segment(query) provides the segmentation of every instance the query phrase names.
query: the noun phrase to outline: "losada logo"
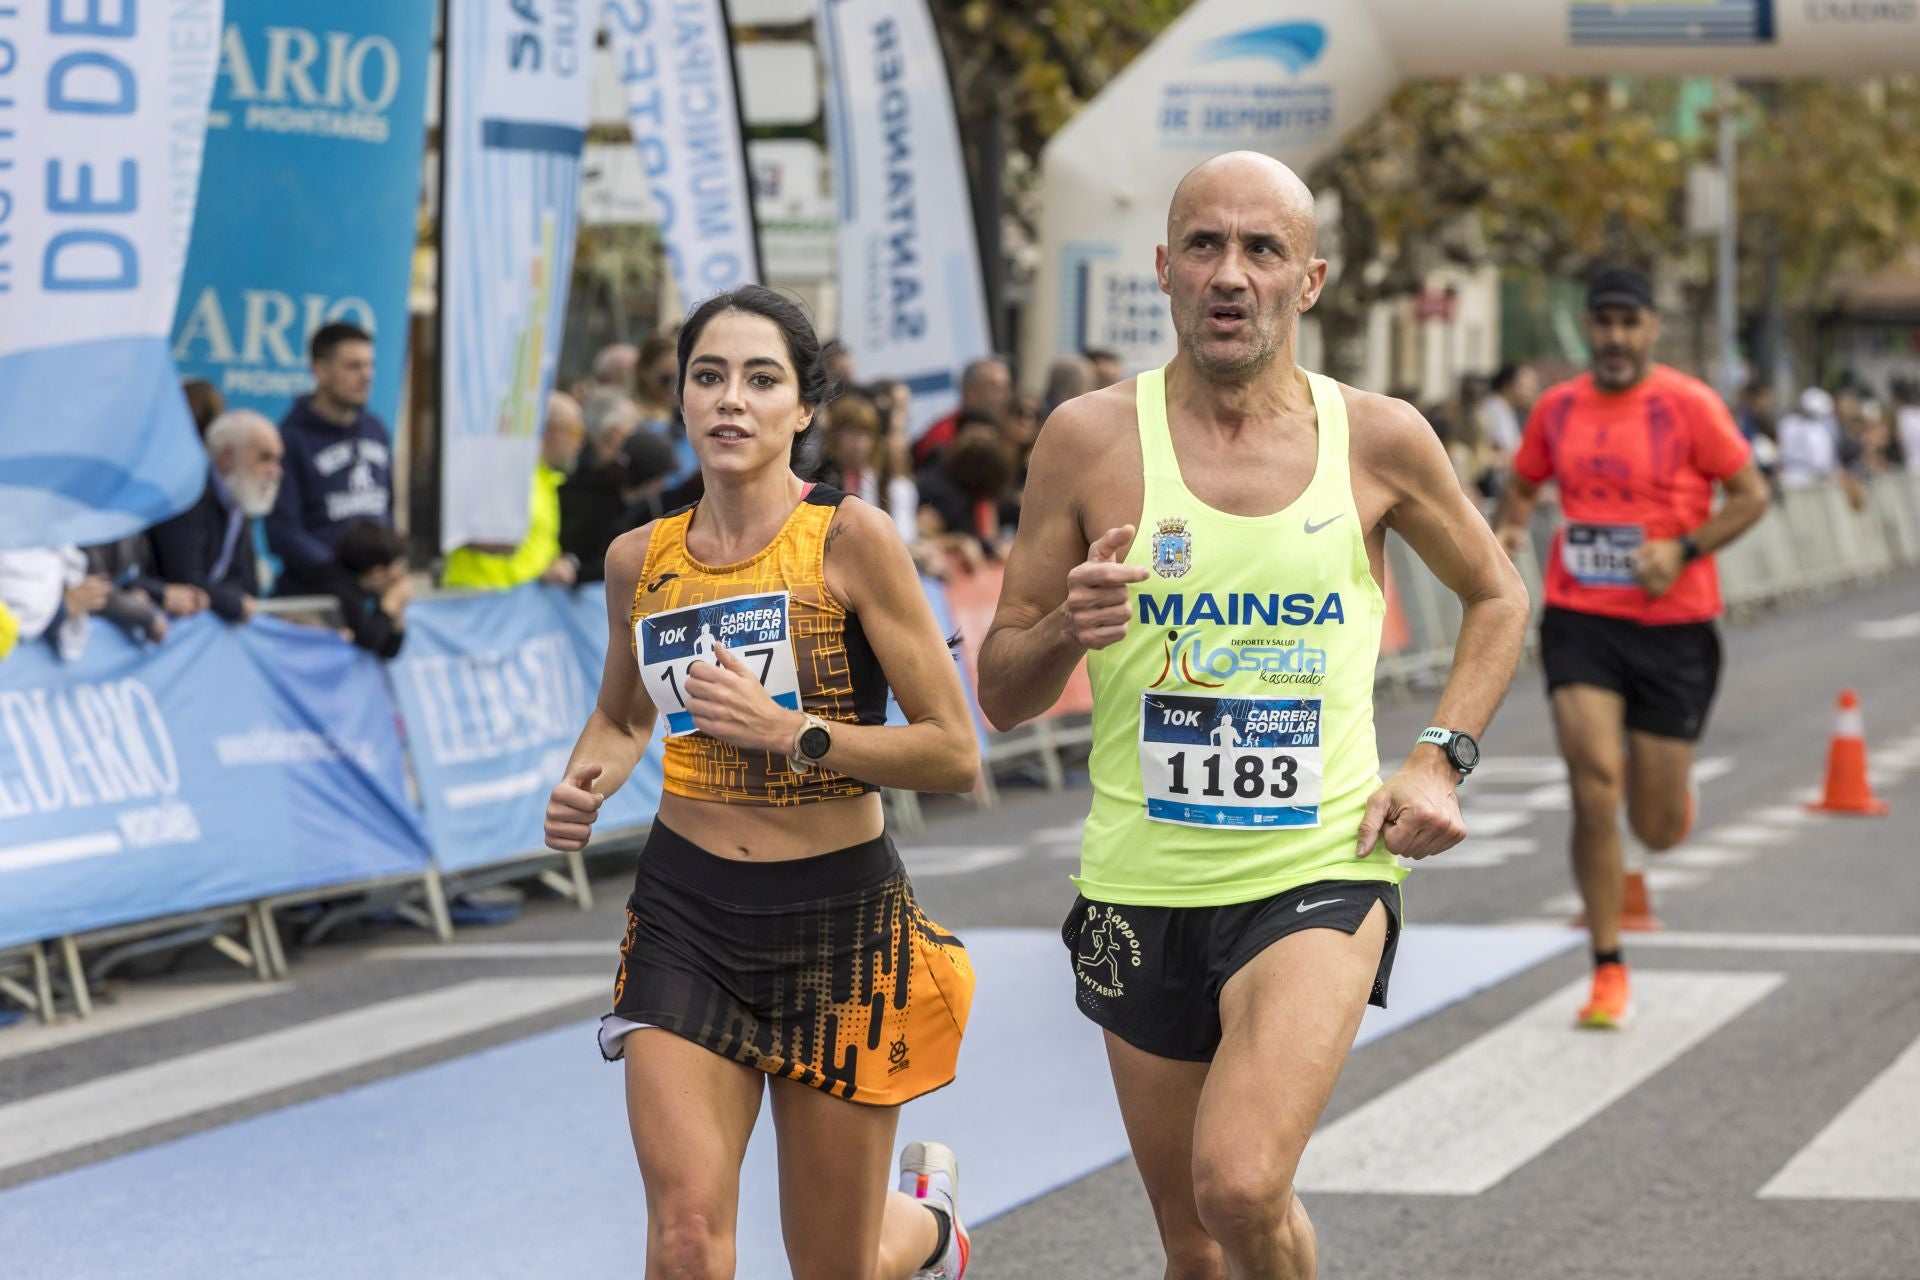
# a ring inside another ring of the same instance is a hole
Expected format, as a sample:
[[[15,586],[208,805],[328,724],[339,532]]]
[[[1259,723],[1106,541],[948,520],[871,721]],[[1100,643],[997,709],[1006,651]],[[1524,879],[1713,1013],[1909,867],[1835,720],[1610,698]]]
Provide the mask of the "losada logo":
[[[1188,653],[1198,645],[1188,646],[1183,642],[1190,637],[1197,637],[1198,632],[1189,632],[1185,637],[1177,630],[1169,630],[1163,645],[1163,670],[1149,688],[1159,688],[1168,678],[1172,671],[1175,651],[1179,650],[1179,676],[1188,684],[1207,688],[1219,688],[1222,684],[1203,680],[1193,674],[1188,662]]]
[[[1280,63],[1296,75],[1321,59],[1327,44],[1326,28],[1314,21],[1281,23],[1253,28],[1219,37],[1202,46],[1196,60],[1206,62],[1243,58],[1266,58]]]
[[[1089,903],[1076,950],[1075,975],[1081,983],[1103,996],[1118,997],[1123,994],[1122,967],[1136,968],[1142,965],[1141,946],[1133,928],[1119,913],[1107,906]]]

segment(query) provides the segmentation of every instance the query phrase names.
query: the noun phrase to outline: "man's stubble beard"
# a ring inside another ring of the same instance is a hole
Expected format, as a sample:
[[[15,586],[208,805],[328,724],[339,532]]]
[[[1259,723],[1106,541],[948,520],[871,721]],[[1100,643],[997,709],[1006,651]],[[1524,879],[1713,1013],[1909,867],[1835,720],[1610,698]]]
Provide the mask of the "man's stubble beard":
[[[1202,302],[1195,308],[1193,322],[1178,334],[1196,368],[1223,381],[1246,381],[1267,369],[1294,333],[1299,314],[1298,305],[1304,290],[1304,280],[1300,289],[1282,306],[1276,307],[1264,324],[1260,312],[1249,305],[1249,327],[1253,329],[1252,341],[1244,354],[1232,359],[1215,360],[1207,352],[1204,340],[1209,304]]]

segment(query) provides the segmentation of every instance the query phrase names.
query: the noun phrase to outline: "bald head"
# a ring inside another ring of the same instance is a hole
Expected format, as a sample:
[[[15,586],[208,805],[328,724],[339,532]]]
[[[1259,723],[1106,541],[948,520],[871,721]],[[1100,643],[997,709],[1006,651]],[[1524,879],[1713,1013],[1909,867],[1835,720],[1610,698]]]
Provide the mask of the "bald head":
[[[1205,375],[1243,382],[1276,365],[1291,370],[1297,317],[1315,304],[1326,277],[1327,263],[1316,257],[1315,207],[1312,193],[1291,169],[1262,153],[1239,151],[1213,157],[1196,166],[1179,182],[1168,209],[1167,243],[1156,252],[1156,270],[1168,298],[1181,350]]]
[[[1216,155],[1199,163],[1184,176],[1173,193],[1168,212],[1168,244],[1178,243],[1182,229],[1196,219],[1214,221],[1228,210],[1262,210],[1273,221],[1284,224],[1289,232],[1304,232],[1305,239],[1296,246],[1305,257],[1314,254],[1317,238],[1314,194],[1292,169],[1269,155],[1245,150]]]

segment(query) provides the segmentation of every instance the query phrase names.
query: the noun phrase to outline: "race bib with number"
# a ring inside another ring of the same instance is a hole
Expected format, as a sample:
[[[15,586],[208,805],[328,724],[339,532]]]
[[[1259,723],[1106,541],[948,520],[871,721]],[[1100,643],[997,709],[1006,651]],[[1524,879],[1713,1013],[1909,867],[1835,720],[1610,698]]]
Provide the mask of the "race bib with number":
[[[634,624],[640,672],[646,691],[665,718],[669,738],[698,732],[685,706],[687,672],[694,662],[716,662],[715,647],[723,646],[749,669],[778,705],[795,710],[802,708],[796,662],[789,627],[789,593],[779,592],[698,604],[641,618]]]
[[[1182,825],[1223,828],[1317,828],[1323,776],[1321,721],[1322,701],[1318,698],[1216,697],[1151,693],[1142,694],[1140,764],[1149,819]]]
[[[1562,545],[1563,560],[1569,573],[1582,585],[1604,587],[1633,587],[1638,585],[1632,554],[1645,543],[1645,531],[1640,525],[1621,525],[1569,524],[1566,529]]]

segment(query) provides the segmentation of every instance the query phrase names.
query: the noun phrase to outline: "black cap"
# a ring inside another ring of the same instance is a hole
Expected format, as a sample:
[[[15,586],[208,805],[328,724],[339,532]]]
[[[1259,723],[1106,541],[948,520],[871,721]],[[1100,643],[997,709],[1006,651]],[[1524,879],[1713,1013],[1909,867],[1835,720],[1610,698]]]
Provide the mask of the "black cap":
[[[1611,268],[1598,272],[1589,282],[1585,306],[1589,311],[1610,305],[1654,309],[1653,289],[1649,280],[1642,272],[1624,268]]]
[[[623,457],[627,471],[627,481],[630,485],[639,486],[670,475],[678,465],[677,453],[673,444],[662,436],[644,427],[633,432],[623,446]]]

